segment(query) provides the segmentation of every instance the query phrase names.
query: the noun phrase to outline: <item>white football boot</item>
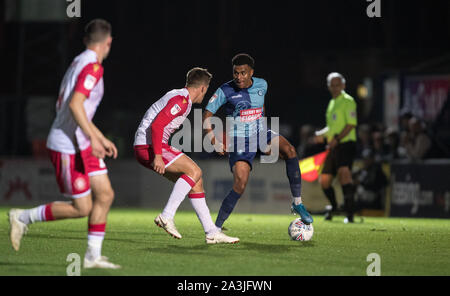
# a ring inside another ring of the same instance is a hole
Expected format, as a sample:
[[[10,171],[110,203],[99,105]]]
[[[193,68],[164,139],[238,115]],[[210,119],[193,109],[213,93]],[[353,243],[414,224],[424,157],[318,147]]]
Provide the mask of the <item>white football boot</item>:
[[[177,230],[175,226],[174,220],[172,219],[164,218],[161,214],[157,216],[154,221],[156,225],[164,229],[168,234],[177,239],[181,239],[182,237],[181,235]]]
[[[121,267],[122,266],[118,265],[112,263],[107,260],[109,260],[108,257],[104,256],[100,256],[98,257],[92,261],[88,259],[85,256],[84,261],[84,265],[82,266],[86,269],[94,268],[113,269],[120,269]]]
[[[206,243],[209,244],[234,244],[239,242],[239,238],[227,236],[221,231],[219,231],[211,235],[207,235],[206,238]]]
[[[24,210],[20,209],[11,209],[8,214],[9,218],[10,228],[10,239],[14,250],[18,251],[20,247],[21,240],[28,230],[28,229],[27,225],[19,220],[19,218],[21,214]]]

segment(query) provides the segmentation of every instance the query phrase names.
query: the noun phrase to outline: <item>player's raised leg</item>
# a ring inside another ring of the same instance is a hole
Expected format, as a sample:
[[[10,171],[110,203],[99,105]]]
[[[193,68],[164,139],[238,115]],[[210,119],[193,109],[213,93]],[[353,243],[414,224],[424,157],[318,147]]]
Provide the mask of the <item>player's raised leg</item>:
[[[302,221],[307,224],[313,223],[313,219],[309,212],[306,209],[302,202],[301,193],[301,174],[299,166],[299,162],[295,148],[291,145],[287,139],[280,135],[272,139],[270,145],[279,145],[280,157],[285,160],[286,168],[286,173],[289,181],[291,192],[293,199],[292,206],[292,210],[301,216]]]
[[[228,218],[233,211],[237,203],[241,196],[244,192],[248,181],[251,168],[250,164],[245,161],[237,161],[233,167],[233,174],[234,180],[233,187],[227,195],[223,201],[216,219],[215,225],[220,228],[222,228],[224,223]]]
[[[19,250],[22,238],[28,230],[28,225],[40,222],[47,222],[56,220],[87,217],[90,212],[92,205],[90,190],[89,190],[84,193],[72,196],[72,202],[66,202],[60,201],[42,205],[31,209],[11,209],[8,214],[10,225],[10,238],[13,248],[17,251]]]
[[[106,173],[97,175],[90,176],[90,180],[93,196],[92,209],[89,215],[88,224],[88,245],[84,259],[84,268],[104,268],[117,269],[121,266],[109,262],[107,257],[101,255],[102,245],[104,239],[108,214],[114,198],[114,191],[111,185],[108,175]]]

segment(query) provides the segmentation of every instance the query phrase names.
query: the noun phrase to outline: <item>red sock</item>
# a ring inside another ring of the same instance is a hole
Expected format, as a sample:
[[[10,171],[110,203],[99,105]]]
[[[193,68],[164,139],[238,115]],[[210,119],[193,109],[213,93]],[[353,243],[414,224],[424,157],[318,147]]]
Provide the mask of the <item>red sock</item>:
[[[53,216],[52,210],[51,209],[52,203],[48,203],[50,204],[46,204],[44,210],[44,217],[45,221],[51,221],[55,220]]]
[[[106,223],[102,223],[104,224],[88,224],[88,235],[103,236],[104,236],[106,225]]]

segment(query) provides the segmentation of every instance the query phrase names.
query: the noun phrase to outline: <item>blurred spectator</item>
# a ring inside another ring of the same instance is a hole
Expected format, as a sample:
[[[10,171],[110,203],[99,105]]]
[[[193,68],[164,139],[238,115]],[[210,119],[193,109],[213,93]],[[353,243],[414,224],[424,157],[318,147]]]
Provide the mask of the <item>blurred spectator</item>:
[[[388,128],[385,133],[385,141],[387,149],[387,152],[384,160],[389,162],[393,160],[406,157],[406,149],[401,150],[403,149],[399,145],[400,141],[400,137],[399,134],[396,129],[392,128]]]
[[[407,157],[412,160],[416,160],[425,158],[426,154],[431,146],[431,140],[425,132],[424,124],[416,117],[412,117],[409,121],[408,131],[406,135],[402,138],[402,144],[406,150]]]
[[[370,126],[366,124],[362,124],[358,127],[357,136],[358,137],[357,144],[357,158],[362,158],[362,153],[364,150],[372,147],[371,140],[371,133],[370,135],[371,130]]]
[[[408,132],[409,128],[409,122],[412,117],[413,117],[411,113],[410,112],[406,112],[401,114],[399,119],[400,129],[400,133],[404,132]]]
[[[374,157],[376,162],[381,162],[385,160],[386,160],[388,153],[388,148],[385,144],[385,141],[383,133],[379,131],[373,131],[372,134],[373,151]]]
[[[432,129],[433,134],[429,136],[436,142],[430,153],[434,158],[450,158],[450,91],[446,102],[442,108],[440,115],[438,116],[433,124]]]
[[[387,178],[382,170],[381,164],[375,160],[375,152],[371,149],[365,149],[362,154],[363,158],[363,167],[353,174],[353,179],[357,187],[357,191],[356,195],[358,207],[360,209],[383,209],[384,205],[385,189],[388,183]]]

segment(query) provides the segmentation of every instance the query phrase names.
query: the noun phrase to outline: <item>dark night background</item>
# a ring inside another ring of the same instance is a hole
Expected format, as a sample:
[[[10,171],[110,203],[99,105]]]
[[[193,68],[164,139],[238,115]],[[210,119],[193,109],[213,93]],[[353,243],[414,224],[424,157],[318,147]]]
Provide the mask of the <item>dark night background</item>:
[[[370,3],[363,0],[337,1],[246,1],[228,0],[206,1],[110,1],[86,0],[82,2],[81,17],[64,23],[21,23],[0,19],[0,97],[19,98],[36,95],[56,96],[63,74],[73,58],[83,50],[82,38],[84,25],[93,18],[104,18],[112,23],[114,39],[110,56],[104,61],[105,95],[94,120],[103,132],[122,143],[121,156],[129,156],[136,128],[148,107],[170,89],[184,87],[185,72],[195,66],[207,67],[214,77],[202,108],[218,86],[231,79],[231,57],[240,52],[250,53],[256,60],[255,76],[265,78],[270,85],[266,101],[267,116],[279,116],[282,123],[290,124],[294,131],[290,141],[297,142],[297,129],[307,123],[323,127],[326,107],[330,98],[325,80],[328,73],[338,71],[347,78],[347,91],[357,99],[359,109],[366,103],[356,98],[356,88],[368,76],[374,81],[373,107],[367,112],[358,114],[360,122],[382,122],[382,99],[378,83],[387,73],[449,73],[450,27],[450,0],[422,1],[382,0],[382,18],[367,18],[366,9]],[[11,122],[24,115],[12,107],[5,102],[2,123],[8,125],[2,129],[14,137],[10,128]],[[24,145],[9,146],[4,143],[0,154],[29,154],[31,150]],[[6,1],[0,1],[0,15],[6,11]],[[22,132],[24,125],[11,130]],[[22,41],[23,59],[20,59]],[[25,139],[19,139],[17,143],[24,143]]]

